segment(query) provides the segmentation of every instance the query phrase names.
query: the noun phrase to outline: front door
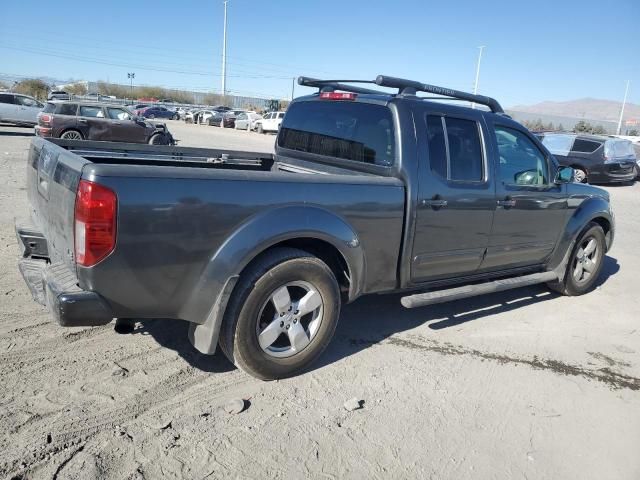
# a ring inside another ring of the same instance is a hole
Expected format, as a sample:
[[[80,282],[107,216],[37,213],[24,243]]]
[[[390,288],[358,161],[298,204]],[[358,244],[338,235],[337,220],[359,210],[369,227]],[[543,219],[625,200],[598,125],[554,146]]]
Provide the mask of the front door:
[[[146,143],[146,128],[144,124],[135,122],[129,112],[122,108],[116,107],[107,107],[107,116],[111,122],[111,135],[110,140],[113,141],[135,143]]]
[[[497,207],[494,219],[490,243],[482,269],[506,269],[543,263],[552,252],[567,220],[567,203],[566,186],[554,183],[553,164],[537,145],[528,132],[514,127],[495,124],[495,134],[492,139],[499,154],[496,175],[496,193]]]
[[[416,112],[416,124],[418,128],[419,190],[411,266],[411,277],[413,284],[451,277],[473,274],[481,264],[488,244],[495,207],[495,195],[489,160],[491,156],[486,144],[487,130],[482,114],[478,111],[461,114],[442,105],[442,113]]]

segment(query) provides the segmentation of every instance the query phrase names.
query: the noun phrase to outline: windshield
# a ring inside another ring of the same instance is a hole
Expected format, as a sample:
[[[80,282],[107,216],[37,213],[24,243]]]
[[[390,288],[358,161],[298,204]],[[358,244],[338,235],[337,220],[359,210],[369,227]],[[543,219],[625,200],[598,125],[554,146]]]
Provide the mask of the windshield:
[[[547,134],[543,136],[542,141],[543,145],[553,154],[558,155],[567,156],[571,150],[575,138],[573,135],[561,134]]]

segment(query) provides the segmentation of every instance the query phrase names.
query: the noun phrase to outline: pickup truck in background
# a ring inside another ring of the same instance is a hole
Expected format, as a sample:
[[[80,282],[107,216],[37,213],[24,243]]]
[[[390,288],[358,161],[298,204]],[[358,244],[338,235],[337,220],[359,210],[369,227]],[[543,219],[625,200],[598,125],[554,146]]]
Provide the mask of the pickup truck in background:
[[[28,190],[33,220],[16,226],[23,254],[19,267],[36,300],[47,304],[58,323],[64,326],[104,325],[116,319],[174,318],[190,322],[189,339],[199,352],[214,354],[217,343],[233,363],[261,380],[293,376],[318,358],[333,336],[342,304],[367,294],[403,291],[402,305],[410,308],[543,282],[565,295],[580,295],[593,288],[614,237],[614,221],[606,191],[573,181],[573,168],[559,167],[551,154],[528,130],[504,114],[498,102],[491,98],[381,75],[372,84],[399,89],[396,95],[338,81],[323,81],[300,77],[299,84],[319,88],[318,93],[296,99],[290,106],[278,134],[275,155],[181,147],[118,144],[33,138],[28,160]],[[475,109],[417,96],[420,91],[487,106],[491,110]]]

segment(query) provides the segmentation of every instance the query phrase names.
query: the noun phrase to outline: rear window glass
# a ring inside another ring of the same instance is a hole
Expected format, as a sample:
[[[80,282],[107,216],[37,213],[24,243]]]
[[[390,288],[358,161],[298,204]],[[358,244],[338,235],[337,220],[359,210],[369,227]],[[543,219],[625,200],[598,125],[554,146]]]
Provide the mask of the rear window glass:
[[[0,94],[0,103],[7,104],[14,104],[14,96],[12,95],[4,94]]]
[[[432,171],[444,178],[455,181],[481,181],[483,177],[483,154],[479,126],[475,121],[457,118],[428,115],[427,120],[429,156]]]
[[[81,106],[80,109],[80,116],[87,117],[92,117],[103,118],[104,114],[101,107],[87,106]]]
[[[47,103],[45,106],[44,110],[43,108],[43,113],[51,113],[55,112],[56,106],[54,103]]]
[[[77,112],[78,106],[77,104],[61,104],[59,107],[57,114],[64,115],[75,116]]]
[[[605,156],[608,158],[635,160],[636,159],[635,150],[631,142],[627,140],[607,140],[605,143]]]
[[[596,151],[602,144],[600,142],[576,138],[571,151],[581,153],[592,153]]]
[[[283,148],[370,164],[389,166],[393,164],[394,154],[394,133],[391,112],[384,106],[361,103],[312,101],[295,103],[291,105],[283,121],[278,138],[278,145]]]
[[[552,134],[550,135],[546,135],[542,138],[542,142],[549,151],[553,154],[558,155],[567,156],[571,150],[576,136],[571,135],[561,134]]]

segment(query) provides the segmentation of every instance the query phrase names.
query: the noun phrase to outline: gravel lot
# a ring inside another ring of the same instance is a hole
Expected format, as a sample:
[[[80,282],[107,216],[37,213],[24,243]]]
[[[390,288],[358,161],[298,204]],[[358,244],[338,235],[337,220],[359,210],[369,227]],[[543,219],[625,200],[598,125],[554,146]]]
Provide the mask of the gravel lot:
[[[367,297],[345,307],[334,341],[315,368],[300,377],[274,382],[260,382],[235,369],[220,352],[211,358],[198,353],[188,344],[186,322],[163,320],[139,322],[133,335],[117,335],[111,327],[63,329],[53,324],[45,309],[33,302],[16,268],[17,254],[12,218],[26,215],[25,162],[31,129],[0,126],[0,435],[0,478],[43,478],[312,478],[591,479],[640,479],[640,329],[637,314],[640,224],[640,185],[609,188],[616,213],[617,235],[597,290],[583,297],[560,297],[540,286],[414,310],[402,309],[397,295]],[[168,122],[180,144],[271,151],[275,136]],[[237,415],[226,413],[222,407],[233,398],[246,398],[247,410]],[[363,408],[349,412],[342,405],[353,397],[364,400]]]

